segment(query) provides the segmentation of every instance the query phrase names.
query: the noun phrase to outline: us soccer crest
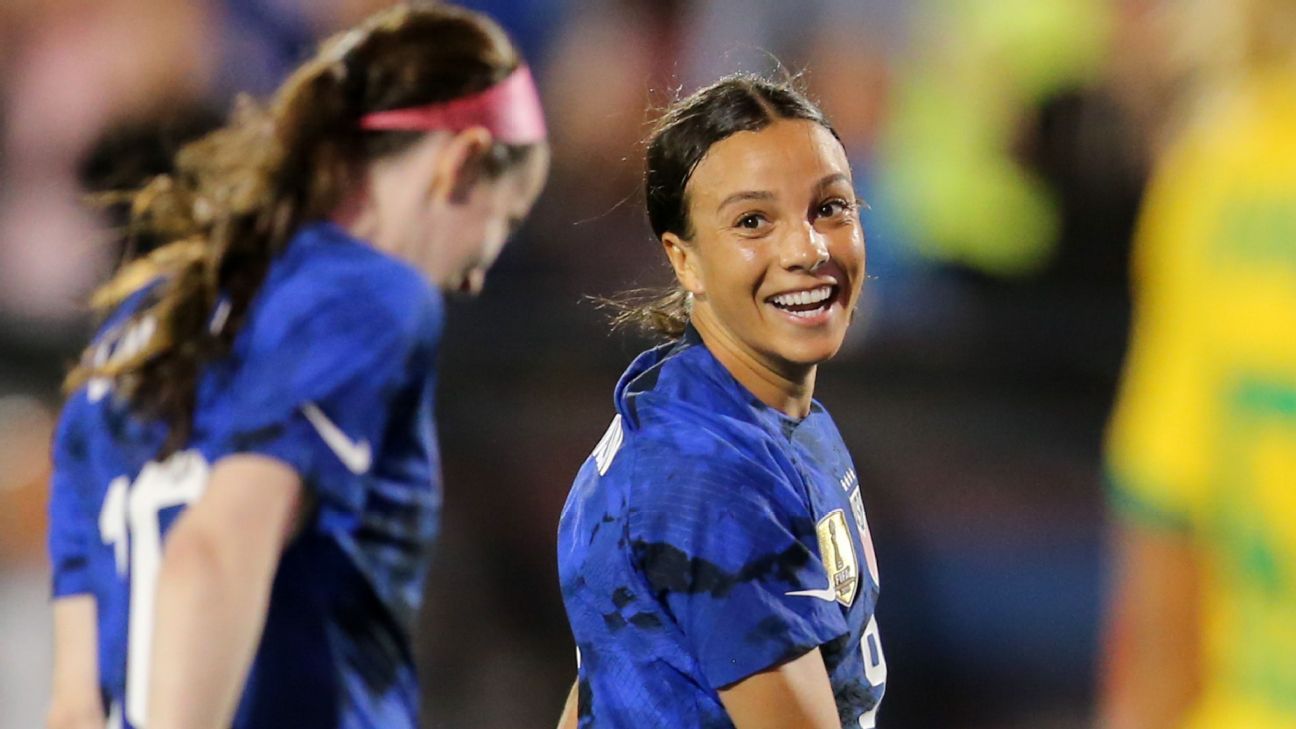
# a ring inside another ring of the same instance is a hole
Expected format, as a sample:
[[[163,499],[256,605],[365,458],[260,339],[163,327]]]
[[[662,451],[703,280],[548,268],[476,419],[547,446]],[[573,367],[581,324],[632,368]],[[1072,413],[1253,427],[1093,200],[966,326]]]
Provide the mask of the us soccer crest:
[[[845,606],[850,606],[856,594],[859,580],[858,564],[847,520],[843,510],[837,509],[822,518],[817,525],[817,534],[822,560],[838,602]]]
[[[880,586],[880,581],[875,551],[861,497],[860,491],[857,487],[850,495],[850,501],[865,554],[866,563],[874,584]]]

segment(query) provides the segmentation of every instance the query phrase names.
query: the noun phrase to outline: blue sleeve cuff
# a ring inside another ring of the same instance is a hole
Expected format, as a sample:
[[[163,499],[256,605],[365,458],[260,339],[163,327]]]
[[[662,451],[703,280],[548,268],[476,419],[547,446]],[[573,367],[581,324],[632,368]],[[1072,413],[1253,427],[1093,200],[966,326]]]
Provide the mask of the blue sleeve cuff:
[[[66,560],[62,565],[56,565],[53,571],[51,595],[54,599],[92,592],[86,561],[84,558]]]

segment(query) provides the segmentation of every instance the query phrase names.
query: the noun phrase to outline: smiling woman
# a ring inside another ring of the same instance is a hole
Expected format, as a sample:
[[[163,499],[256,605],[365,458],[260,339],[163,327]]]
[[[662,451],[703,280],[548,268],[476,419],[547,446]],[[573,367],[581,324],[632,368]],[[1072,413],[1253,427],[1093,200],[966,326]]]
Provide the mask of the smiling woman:
[[[690,237],[667,230],[661,238],[680,284],[694,300],[691,321],[718,359],[761,400],[793,417],[804,417],[808,410],[815,365],[833,356],[839,348],[857,300],[864,271],[864,245],[846,156],[840,142],[820,122],[780,118],[761,130],[739,132],[711,146],[687,185]]]
[[[874,614],[878,592],[878,572],[855,469],[833,421],[813,397],[817,366],[838,352],[857,303],[865,268],[864,243],[848,160],[824,114],[796,90],[755,77],[739,76],[723,80],[674,104],[662,117],[648,145],[646,183],[649,218],[675,273],[678,288],[653,303],[623,312],[619,320],[641,322],[673,340],[636,358],[615,388],[617,412],[607,434],[577,476],[559,526],[559,567],[563,594],[580,659],[563,726],[874,727],[887,671]]]

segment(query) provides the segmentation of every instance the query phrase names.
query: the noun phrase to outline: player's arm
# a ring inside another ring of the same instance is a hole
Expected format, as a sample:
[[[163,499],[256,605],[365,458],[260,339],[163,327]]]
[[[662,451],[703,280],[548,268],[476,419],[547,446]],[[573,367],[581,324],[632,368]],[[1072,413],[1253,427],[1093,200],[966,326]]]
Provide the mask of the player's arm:
[[[576,729],[578,725],[578,683],[574,681],[566,701],[558,725],[558,729]]]
[[[303,486],[297,473],[283,462],[257,455],[235,455],[217,461],[203,496],[183,513],[167,535],[159,575],[149,697],[149,729],[213,729],[229,727],[263,627],[274,574],[303,502]]]
[[[55,599],[53,603],[53,669],[50,704],[47,712],[46,725],[48,729],[104,729],[105,713],[100,695],[97,660],[96,600],[91,594],[76,594]]]
[[[69,403],[62,412],[51,446],[53,468],[50,485],[48,548],[52,575],[53,665],[50,696],[46,719],[47,729],[103,729],[106,720],[98,668],[98,611],[89,559],[90,547],[99,541],[98,526],[87,492],[92,481],[84,471],[85,463],[71,443],[84,441],[84,424],[76,405]]]
[[[1212,203],[1201,200],[1202,181],[1215,173],[1201,150],[1180,144],[1170,150],[1147,189],[1133,255],[1135,293],[1131,343],[1117,404],[1107,436],[1106,453],[1114,512],[1111,555],[1115,570],[1107,611],[1098,714],[1103,725],[1111,729],[1177,727],[1199,697],[1202,684],[1201,567],[1193,532],[1210,500],[1207,484],[1219,463],[1214,434],[1216,382],[1209,353],[1216,346],[1199,322],[1210,299],[1201,292],[1211,289],[1209,266],[1202,265],[1212,242],[1204,237],[1216,228]]]
[[[1103,678],[1100,689],[1100,724],[1103,729],[1137,729],[1178,726],[1201,689],[1200,622],[1200,568],[1190,536],[1184,532],[1141,525],[1131,518],[1122,518],[1116,528],[1114,550],[1118,572],[1107,619]]]
[[[838,729],[841,725],[828,674],[819,649],[816,648],[798,658],[765,671],[753,675],[719,691],[721,701],[737,729]]]

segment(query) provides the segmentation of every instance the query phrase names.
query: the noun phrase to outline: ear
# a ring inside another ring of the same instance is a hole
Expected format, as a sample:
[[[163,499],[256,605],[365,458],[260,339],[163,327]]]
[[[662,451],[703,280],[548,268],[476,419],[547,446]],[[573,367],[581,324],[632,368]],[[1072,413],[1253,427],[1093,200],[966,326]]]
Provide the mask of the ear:
[[[696,252],[691,243],[683,239],[675,233],[668,232],[662,235],[661,241],[668,259],[681,286],[696,297],[706,295],[699,266],[700,262]]]
[[[456,133],[445,144],[437,158],[430,193],[434,197],[460,204],[464,201],[482,175],[482,158],[494,141],[491,133],[485,127],[475,126]]]

